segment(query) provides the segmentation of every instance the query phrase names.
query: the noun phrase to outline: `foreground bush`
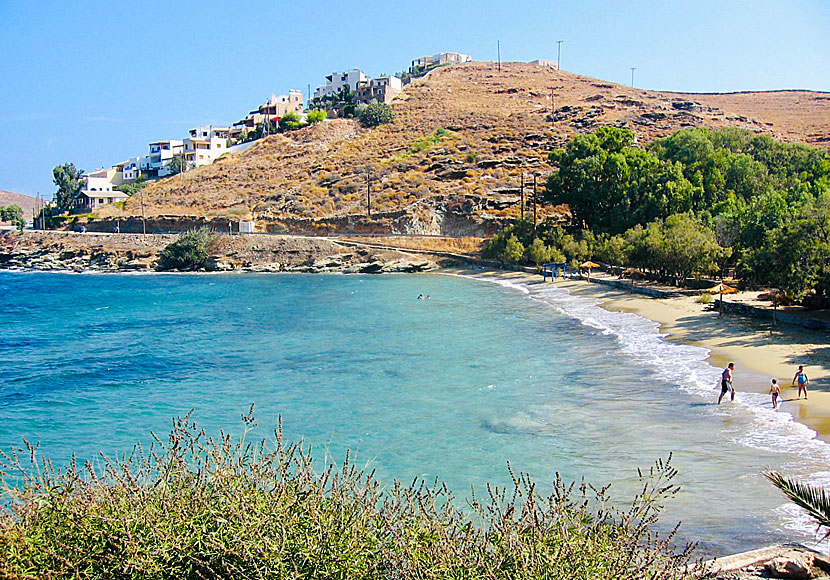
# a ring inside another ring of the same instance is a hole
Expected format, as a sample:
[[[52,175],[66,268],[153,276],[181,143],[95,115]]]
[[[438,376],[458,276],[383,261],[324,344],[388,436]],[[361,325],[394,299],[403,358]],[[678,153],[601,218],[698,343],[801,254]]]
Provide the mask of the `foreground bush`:
[[[217,440],[206,436],[188,417],[177,419],[167,440],[157,439],[148,451],[138,446],[130,456],[115,461],[102,456],[102,468],[71,466],[56,472],[48,462],[37,463],[33,445],[5,457],[2,467],[4,494],[0,516],[0,575],[4,578],[147,578],[180,579],[213,578],[352,578],[623,579],[691,577],[689,546],[674,554],[667,539],[659,539],[650,532],[662,500],[678,491],[670,482],[675,472],[668,462],[658,462],[643,480],[643,490],[628,511],[609,509],[604,489],[567,486],[557,477],[552,495],[542,498],[526,475],[513,476],[513,490],[488,488],[487,498],[471,500],[469,512],[460,510],[446,486],[415,481],[409,487],[396,483],[384,492],[371,474],[357,470],[347,456],[344,466],[315,473],[309,451],[298,444],[286,445],[278,428],[274,444],[248,442],[245,437],[255,425],[251,414],[244,417],[245,433],[239,442],[223,433]]]
[[[200,229],[183,234],[175,241],[165,247],[160,253],[156,269],[163,271],[173,270],[190,271],[202,268],[215,248],[220,238],[219,234],[206,229]]]
[[[371,103],[359,113],[359,119],[362,124],[367,127],[375,127],[382,124],[394,122],[396,116],[394,111],[390,105],[385,103]]]

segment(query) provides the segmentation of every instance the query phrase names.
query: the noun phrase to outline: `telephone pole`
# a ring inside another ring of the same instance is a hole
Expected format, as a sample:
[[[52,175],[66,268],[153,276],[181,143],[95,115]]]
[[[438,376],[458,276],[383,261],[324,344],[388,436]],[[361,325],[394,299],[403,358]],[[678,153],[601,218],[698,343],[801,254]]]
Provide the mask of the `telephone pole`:
[[[557,45],[557,70],[561,70],[561,44],[564,40],[558,40],[556,41]]]
[[[522,171],[521,176],[520,198],[521,200],[521,220],[524,221],[525,204],[524,191],[524,174]]]
[[[631,87],[634,88],[634,72],[636,69],[636,67],[631,67]]]
[[[533,225],[534,233],[536,228],[537,218],[537,173],[534,172],[533,177],[533,202],[532,206],[533,210]]]
[[[367,191],[367,214],[371,219],[371,200],[370,177],[370,171],[367,167],[366,175]]]
[[[497,40],[497,44],[498,72],[500,72],[501,71],[500,66],[500,40]]]

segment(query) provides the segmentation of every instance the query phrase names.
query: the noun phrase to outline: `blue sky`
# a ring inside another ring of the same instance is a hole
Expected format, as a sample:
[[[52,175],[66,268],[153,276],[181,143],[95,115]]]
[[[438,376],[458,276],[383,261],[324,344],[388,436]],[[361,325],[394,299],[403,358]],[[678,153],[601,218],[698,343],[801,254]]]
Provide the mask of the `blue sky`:
[[[640,88],[697,92],[784,89],[795,88],[830,91],[830,1],[819,0],[581,1],[532,0],[460,2],[364,0],[358,3],[310,0],[304,3],[256,0],[163,2],[155,0],[125,3],[114,1],[0,0],[0,189],[49,198],[53,192],[52,167],[70,161],[88,172],[146,152],[149,141],[184,137],[189,128],[203,124],[227,124],[236,121],[272,94],[318,86],[329,72],[359,67],[370,75],[403,71],[413,58],[442,51],[470,53],[476,61],[496,60],[498,39],[503,62],[556,58],[557,40],[562,40],[562,69],[627,85],[636,66],[635,84]]]

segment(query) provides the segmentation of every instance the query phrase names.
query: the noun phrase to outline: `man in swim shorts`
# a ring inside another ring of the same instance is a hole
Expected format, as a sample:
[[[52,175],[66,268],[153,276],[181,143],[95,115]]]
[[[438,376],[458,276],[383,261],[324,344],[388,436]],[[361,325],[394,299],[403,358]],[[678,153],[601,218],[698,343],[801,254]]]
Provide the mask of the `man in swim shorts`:
[[[734,401],[735,394],[732,382],[733,377],[734,363],[730,362],[722,374],[721,381],[721,392],[718,401],[718,405],[727,392],[731,393],[731,400]]]

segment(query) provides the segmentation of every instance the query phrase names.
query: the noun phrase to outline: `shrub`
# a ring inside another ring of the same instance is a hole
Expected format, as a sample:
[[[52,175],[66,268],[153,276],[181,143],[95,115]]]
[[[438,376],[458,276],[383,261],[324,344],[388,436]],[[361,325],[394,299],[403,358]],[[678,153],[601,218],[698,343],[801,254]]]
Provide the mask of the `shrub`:
[[[324,110],[312,110],[307,113],[307,122],[310,124],[321,122],[327,118],[327,112]]]
[[[359,118],[362,124],[367,127],[375,127],[382,124],[391,123],[395,120],[395,112],[389,104],[383,103],[371,103],[359,114]]]
[[[279,119],[278,124],[280,130],[285,131],[298,129],[307,126],[296,113],[291,112],[287,112]]]
[[[541,497],[527,475],[512,473],[513,489],[488,488],[488,495],[470,501],[471,511],[461,510],[447,486],[416,481],[408,487],[396,482],[384,490],[371,474],[358,470],[347,456],[342,467],[315,470],[313,458],[301,443],[285,444],[278,426],[274,441],[247,441],[250,430],[256,426],[251,412],[243,418],[245,429],[238,441],[223,432],[217,439],[208,437],[188,416],[175,420],[169,438],[157,438],[149,451],[139,447],[119,461],[102,456],[100,469],[89,463],[79,470],[73,462],[63,471],[39,468],[34,445],[3,455],[0,472],[6,485],[0,505],[0,570],[5,578],[217,578],[365,578],[565,579],[578,578],[633,580],[643,578],[669,580],[690,577],[697,569],[688,567],[692,545],[676,553],[670,546],[674,533],[659,539],[650,532],[664,500],[676,493],[670,461],[658,461],[644,478],[640,493],[628,510],[619,511],[608,505],[607,488],[567,485],[557,477],[550,497]]]
[[[199,229],[182,234],[178,239],[165,247],[160,253],[156,269],[160,271],[178,270],[183,271],[191,271],[203,268],[220,238],[219,234],[206,229]]]
[[[707,293],[703,293],[697,298],[696,302],[702,304],[709,304],[713,302],[713,298],[711,294]]]

